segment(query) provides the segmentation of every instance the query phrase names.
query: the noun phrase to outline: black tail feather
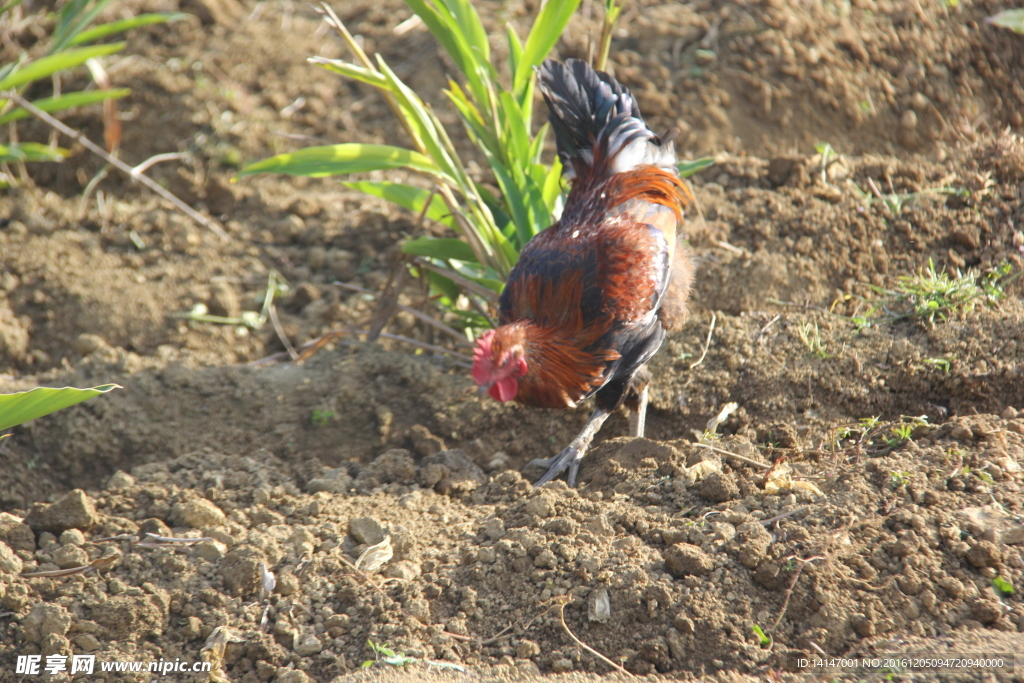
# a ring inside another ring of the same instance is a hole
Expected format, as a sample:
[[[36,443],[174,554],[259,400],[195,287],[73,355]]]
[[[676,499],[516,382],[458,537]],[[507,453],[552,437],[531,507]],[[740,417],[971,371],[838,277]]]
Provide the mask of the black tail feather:
[[[574,178],[580,173],[612,174],[647,165],[674,172],[677,161],[672,143],[667,139],[663,140],[646,126],[635,99],[626,87],[606,73],[594,70],[583,60],[569,59],[564,64],[548,59],[540,67],[540,89],[549,108],[549,120],[555,133],[557,149],[567,178]]]
[[[590,149],[608,123],[614,118],[621,115],[643,121],[638,105],[628,89],[607,73],[593,70],[584,60],[570,59],[563,63],[548,59],[540,66],[540,88],[549,109],[549,120],[555,133],[558,152],[563,163],[580,156],[582,151]]]

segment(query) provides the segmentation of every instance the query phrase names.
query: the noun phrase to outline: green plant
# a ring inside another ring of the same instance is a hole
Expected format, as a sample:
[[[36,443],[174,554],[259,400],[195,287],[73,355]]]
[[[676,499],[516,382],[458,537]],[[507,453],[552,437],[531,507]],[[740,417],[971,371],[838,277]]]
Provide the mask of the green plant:
[[[994,590],[1002,597],[1008,597],[1014,594],[1014,588],[1012,582],[1000,576],[996,576],[992,581]]]
[[[0,394],[0,431],[4,430],[63,409],[120,387],[114,383],[86,389],[69,387],[57,388],[40,387],[29,391],[10,394]]]
[[[610,50],[612,34],[615,25],[621,12],[621,6],[614,0],[604,0],[604,18],[597,57],[594,64],[598,70],[604,70],[606,65]]]
[[[821,179],[823,184],[827,184],[827,172],[830,165],[838,160],[838,155],[833,147],[830,143],[825,142],[815,145],[815,149],[821,159],[820,167]]]
[[[174,316],[195,322],[241,326],[256,330],[261,329],[271,317],[274,300],[286,295],[289,291],[289,287],[287,283],[277,270],[271,269],[268,275],[268,282],[264,293],[262,306],[260,312],[252,311],[244,311],[237,317],[226,317],[209,314],[207,305],[200,303],[195,304],[191,310],[185,313],[175,313]]]
[[[912,480],[913,476],[911,473],[904,471],[895,471],[890,473],[890,483],[893,488],[898,488],[907,485]]]
[[[949,373],[951,369],[951,363],[949,359],[943,358],[926,358],[921,360],[922,364],[939,369],[945,373]]]
[[[886,440],[887,445],[894,446],[899,445],[911,438],[915,425],[911,423],[903,423],[891,427],[890,432],[892,436]]]
[[[869,191],[863,190],[855,183],[850,183],[854,193],[866,208],[870,208],[876,200],[886,206],[894,215],[899,216],[902,212],[905,206],[912,205],[926,198],[939,198],[950,195],[962,197],[970,197],[970,192],[964,188],[947,187],[929,188],[915,192],[899,193],[892,191],[888,193],[882,193],[873,180],[868,178]]]
[[[368,638],[367,644],[376,658],[362,662],[362,668],[369,668],[378,663],[396,667],[405,666],[422,660],[431,667],[454,670],[460,672],[466,671],[462,666],[449,662],[426,659],[421,660],[417,658],[398,653],[386,645],[378,644]]]
[[[863,453],[871,457],[878,457],[889,453],[898,448],[911,438],[916,430],[927,425],[927,418],[923,416],[900,416],[898,420],[886,422],[877,417],[861,418],[856,425],[848,425],[831,429],[829,437],[822,443],[822,448],[834,453],[845,452],[853,454]]]
[[[869,299],[861,297],[868,305],[867,310],[847,318],[859,329],[883,322],[893,322],[906,319],[919,319],[934,324],[935,320],[946,321],[951,315],[968,315],[980,302],[992,308],[1006,298],[1006,290],[1024,271],[1012,272],[1012,267],[1007,261],[984,273],[973,268],[963,272],[958,269],[951,273],[945,269],[936,270],[933,260],[929,259],[928,265],[916,274],[898,276],[892,288],[866,284],[878,297]],[[944,363],[942,358],[923,361],[942,368],[948,368],[948,362]]]
[[[761,627],[757,624],[752,624],[752,631],[758,636],[761,648],[769,648],[772,643],[771,637],[767,636]]]
[[[817,323],[812,321],[807,321],[798,325],[798,335],[810,354],[822,359],[829,357]]]
[[[311,416],[311,421],[314,426],[324,426],[330,423],[333,419],[335,415],[333,411],[325,410],[313,410]]]
[[[68,71],[90,60],[116,53],[125,47],[125,42],[91,45],[96,42],[141,26],[180,19],[186,15],[178,13],[152,13],[92,26],[97,16],[112,0],[68,0],[54,16],[55,24],[44,54],[31,58],[24,51],[16,61],[0,66],[0,124],[12,124],[31,115],[25,108],[14,106],[9,93],[22,94],[47,78],[55,83],[54,95],[33,100],[32,105],[45,112],[52,113],[77,107],[122,98],[131,91],[124,88],[102,88],[97,90],[60,93],[59,78]],[[15,129],[10,127],[7,142],[0,144],[0,163],[34,161],[60,161],[68,155],[67,150],[38,143],[18,141]],[[18,10],[22,0],[13,0],[0,8],[0,21]]]
[[[387,200],[456,232],[459,238],[422,236],[404,242],[402,250],[416,259],[416,271],[427,278],[441,306],[457,316],[464,328],[479,329],[491,326],[485,312],[496,297],[524,244],[559,217],[564,200],[559,159],[548,165],[541,158],[549,125],[545,124],[532,134],[536,67],[548,56],[578,5],[580,0],[550,0],[544,3],[524,43],[510,26],[506,30],[509,80],[505,84],[493,62],[487,34],[470,0],[405,0],[454,62],[463,82],[450,80],[445,94],[458,113],[467,136],[487,164],[490,176],[481,182],[472,177],[435,112],[395,74],[379,54],[371,59],[326,4],[322,9],[342,37],[357,63],[313,57],[310,62],[378,89],[410,138],[412,148],[356,143],[309,147],[244,166],[237,177],[258,173],[278,173],[318,177],[402,168],[426,180],[429,187],[388,181],[347,181],[346,186]],[[606,0],[601,52],[605,54],[619,10],[616,0]],[[681,165],[681,174],[692,174],[713,163],[709,158]],[[473,309],[457,305],[461,295],[469,298]]]

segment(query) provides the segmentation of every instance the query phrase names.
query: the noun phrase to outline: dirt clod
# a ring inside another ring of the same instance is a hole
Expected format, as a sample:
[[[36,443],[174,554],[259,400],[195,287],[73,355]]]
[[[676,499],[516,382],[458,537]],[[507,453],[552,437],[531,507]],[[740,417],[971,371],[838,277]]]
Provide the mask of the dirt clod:
[[[370,517],[361,517],[349,520],[348,530],[351,535],[360,543],[368,545],[375,545],[383,541],[386,534],[385,530],[377,520]]]
[[[177,526],[184,526],[199,529],[223,525],[227,520],[225,514],[211,501],[201,498],[192,498],[175,505],[172,511],[172,521]]]
[[[982,540],[972,547],[966,554],[966,558],[971,565],[978,568],[996,566],[1001,560],[1002,554],[997,546],[992,541]]]
[[[51,635],[64,636],[68,631],[72,622],[72,616],[63,606],[45,603],[36,603],[22,622],[22,628],[25,638],[28,642],[41,643],[46,637]]]
[[[738,486],[731,476],[720,473],[713,473],[704,479],[700,485],[700,493],[703,498],[713,503],[720,503],[735,499],[740,496],[740,491]]]
[[[6,543],[0,542],[0,574],[8,574],[15,575],[20,574],[23,568],[23,564],[21,560]]]
[[[31,527],[24,523],[22,519],[8,513],[0,513],[0,540],[13,550],[22,550],[33,552],[36,546],[35,536]]]
[[[685,543],[678,543],[668,548],[662,553],[666,568],[674,577],[679,578],[692,575],[701,576],[708,574],[714,569],[714,559],[697,546]]]
[[[233,595],[246,596],[254,592],[259,584],[260,566],[267,561],[265,554],[261,551],[251,546],[243,546],[234,549],[227,553],[219,565],[226,586]]]
[[[38,503],[32,507],[24,522],[36,532],[46,531],[59,534],[65,530],[73,528],[84,530],[90,530],[101,521],[91,498],[82,489],[75,489],[64,496],[54,503],[47,505]]]

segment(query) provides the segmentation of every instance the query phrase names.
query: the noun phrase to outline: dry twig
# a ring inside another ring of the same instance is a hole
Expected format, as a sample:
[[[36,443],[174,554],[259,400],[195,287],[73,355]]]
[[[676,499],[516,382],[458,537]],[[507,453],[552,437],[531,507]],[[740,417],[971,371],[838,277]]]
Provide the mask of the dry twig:
[[[621,666],[617,664],[607,657],[582,641],[570,630],[565,620],[564,613],[564,608],[569,599],[563,597],[558,603],[559,619],[563,628],[573,641],[582,648],[598,658],[612,667],[617,671],[633,679],[634,675]]]
[[[735,459],[746,464],[763,469],[769,469],[771,465],[757,461],[721,448],[702,442],[695,442],[693,445],[709,449]]]
[[[293,361],[298,360],[299,356],[294,347],[289,340],[282,327],[277,314],[276,307],[272,304],[268,309],[268,316],[270,319],[277,335],[284,346],[286,351]]]
[[[822,560],[827,559],[823,556],[816,556],[809,558],[800,560],[790,584],[786,591],[784,600],[779,614],[768,630],[773,632],[778,626],[784,616],[797,581],[804,567],[811,562],[818,560]]]
[[[700,358],[689,366],[691,370],[703,363],[709,349],[717,319],[716,313],[712,311],[712,318],[707,337]]]
[[[108,568],[112,566],[121,559],[121,554],[117,552],[98,558],[85,565],[65,569],[24,573],[20,575],[23,578],[55,578],[86,574],[90,572]]]
[[[173,205],[203,227],[208,228],[224,240],[230,240],[230,236],[216,223],[193,209],[173,194],[145,175],[138,173],[130,166],[91,141],[82,132],[73,130],[62,122],[37,107],[13,90],[0,94],[3,98],[12,100],[34,116],[82,145],[133,179],[138,181]]]

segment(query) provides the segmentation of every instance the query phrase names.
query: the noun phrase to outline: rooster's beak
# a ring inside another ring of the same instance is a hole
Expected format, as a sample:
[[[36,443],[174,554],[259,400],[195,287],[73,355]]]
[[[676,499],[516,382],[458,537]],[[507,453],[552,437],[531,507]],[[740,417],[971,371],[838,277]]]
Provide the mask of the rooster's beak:
[[[479,386],[477,391],[477,395],[482,398],[488,395],[487,393],[493,384],[493,382],[489,382]]]

